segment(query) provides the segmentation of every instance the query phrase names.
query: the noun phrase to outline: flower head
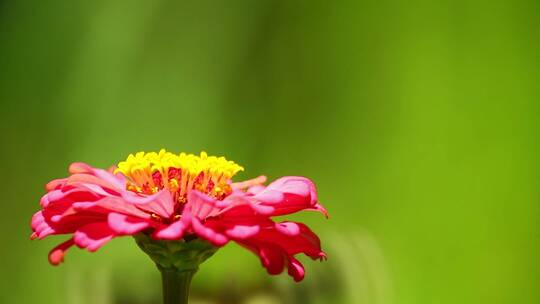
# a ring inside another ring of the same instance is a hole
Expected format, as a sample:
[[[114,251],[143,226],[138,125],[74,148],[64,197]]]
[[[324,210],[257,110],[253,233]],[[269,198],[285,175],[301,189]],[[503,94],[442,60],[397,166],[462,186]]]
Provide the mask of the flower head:
[[[318,202],[314,184],[308,178],[291,176],[283,177],[265,186],[266,177],[262,176],[251,180],[235,183],[231,181],[232,177],[244,168],[222,157],[209,156],[203,151],[199,156],[185,153],[175,154],[162,150],[148,153],[140,152],[119,163],[117,167],[106,171],[81,163],[74,163],[69,167],[70,177],[50,181],[46,187],[47,193],[41,199],[41,210],[35,213],[32,219],[32,238],[42,238],[55,234],[70,234],[70,238],[53,249],[49,255],[50,264],[56,265],[62,262],[66,251],[74,245],[94,252],[115,237],[142,233],[156,240],[177,240],[199,238],[219,247],[233,241],[257,254],[270,274],[279,274],[286,266],[290,275],[298,282],[304,277],[304,267],[294,256],[302,252],[314,259],[326,258],[320,246],[319,238],[304,224],[292,222],[275,222],[271,217],[289,214],[303,210],[316,210],[326,215],[326,211]]]

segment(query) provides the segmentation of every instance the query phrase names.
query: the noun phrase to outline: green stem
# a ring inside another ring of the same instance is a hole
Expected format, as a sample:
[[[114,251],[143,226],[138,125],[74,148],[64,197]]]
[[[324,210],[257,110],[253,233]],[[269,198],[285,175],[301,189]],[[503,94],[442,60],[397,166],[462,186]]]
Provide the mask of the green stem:
[[[190,284],[193,276],[196,272],[196,270],[188,270],[180,271],[176,269],[172,268],[163,268],[159,267],[162,276],[163,294],[163,304],[184,304],[188,303]]]

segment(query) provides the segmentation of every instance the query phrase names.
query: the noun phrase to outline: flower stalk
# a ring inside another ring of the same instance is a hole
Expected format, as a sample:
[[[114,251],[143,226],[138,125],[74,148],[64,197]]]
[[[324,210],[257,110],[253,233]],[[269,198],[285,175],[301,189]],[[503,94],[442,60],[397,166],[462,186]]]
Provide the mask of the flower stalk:
[[[163,304],[184,304],[188,303],[189,291],[192,278],[196,271],[192,270],[179,271],[174,269],[170,269],[160,268],[162,280]]]

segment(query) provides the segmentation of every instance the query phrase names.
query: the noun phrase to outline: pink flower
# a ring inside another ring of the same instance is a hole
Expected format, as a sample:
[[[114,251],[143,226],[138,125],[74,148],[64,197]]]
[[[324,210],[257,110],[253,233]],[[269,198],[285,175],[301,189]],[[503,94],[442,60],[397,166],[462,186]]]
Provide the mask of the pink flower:
[[[321,248],[319,238],[304,224],[292,222],[274,222],[271,217],[284,215],[304,210],[316,210],[326,215],[326,211],[318,202],[314,184],[308,178],[289,176],[280,178],[266,186],[261,185],[267,180],[262,176],[252,180],[238,183],[231,183],[232,176],[244,168],[221,157],[208,156],[203,152],[198,156],[183,153],[178,155],[162,150],[158,153],[137,153],[118,165],[118,169],[105,170],[97,169],[82,163],[74,163],[69,167],[70,177],[50,181],[46,187],[47,193],[40,200],[42,209],[32,216],[32,238],[42,238],[55,234],[71,234],[70,238],[53,249],[49,255],[50,264],[57,265],[62,262],[66,251],[74,245],[94,252],[115,237],[145,233],[157,240],[179,240],[187,236],[205,239],[220,248],[230,241],[234,241],[258,255],[263,265],[270,274],[279,274],[286,266],[290,275],[298,282],[304,278],[304,267],[294,256],[302,252],[313,259],[322,259],[326,257]]]

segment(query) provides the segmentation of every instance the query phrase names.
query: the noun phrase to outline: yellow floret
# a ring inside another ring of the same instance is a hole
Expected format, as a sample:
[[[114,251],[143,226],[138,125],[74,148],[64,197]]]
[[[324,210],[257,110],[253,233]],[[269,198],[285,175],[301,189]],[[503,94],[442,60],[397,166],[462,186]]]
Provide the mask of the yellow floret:
[[[167,151],[162,148],[159,153],[153,152],[146,153],[144,152],[139,152],[135,154],[130,154],[125,161],[119,163],[115,172],[120,172],[135,181],[139,180],[144,177],[145,179],[151,176],[152,173],[158,171],[162,174],[167,174],[168,168],[175,168],[180,169],[184,172],[189,172],[190,176],[194,177],[203,172],[215,177],[229,179],[244,168],[232,161],[228,161],[223,157],[209,156],[205,151],[201,152],[199,156],[192,154],[181,153],[177,155]]]

